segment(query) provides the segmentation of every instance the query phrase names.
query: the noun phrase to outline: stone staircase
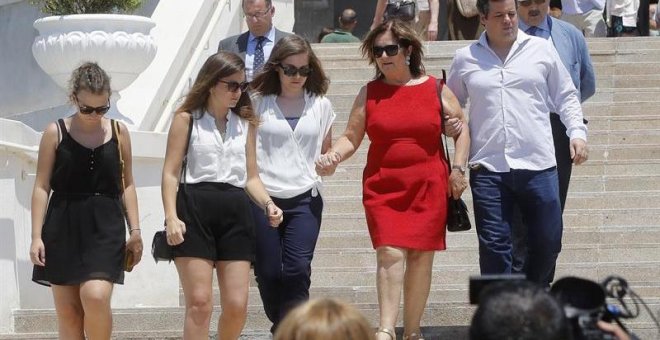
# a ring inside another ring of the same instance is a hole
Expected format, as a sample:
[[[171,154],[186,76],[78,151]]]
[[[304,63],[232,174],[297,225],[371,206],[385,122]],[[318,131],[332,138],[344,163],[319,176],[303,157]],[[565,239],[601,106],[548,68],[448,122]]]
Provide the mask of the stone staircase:
[[[660,39],[648,38],[594,39],[588,42],[597,76],[597,94],[584,104],[585,117],[589,120],[590,160],[583,165],[574,168],[564,219],[564,247],[559,259],[557,278],[572,275],[600,281],[611,274],[622,275],[658,317],[660,309],[660,74]],[[329,296],[343,299],[358,305],[375,327],[378,315],[375,281],[375,253],[369,240],[361,202],[361,175],[369,143],[366,139],[359,151],[338,168],[337,173],[326,180],[323,225],[313,264],[312,297]],[[479,272],[476,234],[474,229],[468,232],[447,234],[447,251],[436,253],[431,292],[423,320],[427,339],[464,338],[474,307],[467,304],[467,278]],[[338,116],[333,131],[336,136],[343,132],[353,100],[360,87],[373,77],[374,71],[360,56],[356,44],[313,45],[332,81],[329,95]],[[115,309],[115,337],[119,339],[181,339],[183,307]],[[15,334],[0,335],[0,339],[56,339],[56,320],[53,310],[20,310],[15,312]],[[440,69],[448,69],[455,50],[469,42],[438,42],[427,45],[425,64],[428,74],[441,75]],[[251,290],[248,322],[244,334],[244,339],[267,339],[269,324],[262,311],[258,292],[254,281]],[[660,339],[659,334],[648,314],[644,310],[638,318],[623,321],[643,339]],[[469,189],[464,196],[472,211]],[[213,330],[217,319],[214,314]]]

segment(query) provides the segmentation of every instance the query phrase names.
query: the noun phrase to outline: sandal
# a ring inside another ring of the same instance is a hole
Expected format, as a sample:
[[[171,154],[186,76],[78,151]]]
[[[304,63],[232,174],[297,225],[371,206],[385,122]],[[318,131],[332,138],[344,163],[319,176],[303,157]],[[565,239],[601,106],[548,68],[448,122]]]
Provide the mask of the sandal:
[[[404,335],[403,338],[405,340],[424,340],[423,335],[420,333],[412,333],[408,335]]]
[[[396,340],[396,338],[395,334],[391,329],[385,328],[378,328],[375,335],[376,335],[377,337],[378,333],[383,333],[387,334],[390,338],[392,340]]]

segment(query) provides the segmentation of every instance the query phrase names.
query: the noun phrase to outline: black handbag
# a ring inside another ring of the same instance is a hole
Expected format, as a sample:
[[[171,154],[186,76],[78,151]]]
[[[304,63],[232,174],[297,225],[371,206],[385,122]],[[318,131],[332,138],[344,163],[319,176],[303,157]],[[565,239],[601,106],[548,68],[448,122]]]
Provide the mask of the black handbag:
[[[172,261],[174,258],[174,247],[168,244],[166,230],[159,230],[154,235],[152,241],[151,253],[156,263],[159,261]],[[183,180],[183,186],[185,189],[185,179],[187,164],[187,157],[191,135],[193,122],[192,123],[192,116],[189,124],[187,136],[187,142],[182,162],[182,166],[180,178]],[[164,221],[163,225],[165,225]]]
[[[467,231],[471,229],[471,223],[469,219],[467,206],[462,198],[454,199],[450,197],[446,200],[448,201],[447,212],[447,220],[446,227],[449,232]],[[441,95],[442,87],[444,86],[446,77],[444,69],[442,70],[443,78],[437,80],[436,89],[441,108],[442,110],[442,99]],[[444,141],[445,153],[449,169],[452,168],[448,150],[446,136],[443,135]],[[445,119],[441,114],[441,122],[444,126]]]
[[[416,14],[416,4],[414,0],[401,0],[397,1],[388,2],[388,3],[385,9],[384,18],[386,20],[397,18],[404,21],[414,21]]]
[[[156,263],[159,261],[172,261],[174,258],[174,254],[173,247],[168,244],[165,230],[160,230],[155,233],[152,242],[152,247],[151,252],[154,259]]]

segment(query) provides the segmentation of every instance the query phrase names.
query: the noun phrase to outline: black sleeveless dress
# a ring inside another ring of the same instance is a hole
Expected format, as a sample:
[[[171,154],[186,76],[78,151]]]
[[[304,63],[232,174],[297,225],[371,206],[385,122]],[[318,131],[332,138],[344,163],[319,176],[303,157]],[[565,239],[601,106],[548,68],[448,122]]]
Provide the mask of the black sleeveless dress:
[[[34,265],[32,281],[44,285],[76,285],[89,280],[99,279],[122,284],[124,279],[123,262],[126,236],[125,223],[120,197],[122,188],[117,137],[113,128],[111,140],[94,149],[84,147],[70,136],[62,119],[57,121],[62,135],[62,139],[56,150],[56,156],[50,183],[53,192],[50,198],[41,236],[45,246],[46,267]]]

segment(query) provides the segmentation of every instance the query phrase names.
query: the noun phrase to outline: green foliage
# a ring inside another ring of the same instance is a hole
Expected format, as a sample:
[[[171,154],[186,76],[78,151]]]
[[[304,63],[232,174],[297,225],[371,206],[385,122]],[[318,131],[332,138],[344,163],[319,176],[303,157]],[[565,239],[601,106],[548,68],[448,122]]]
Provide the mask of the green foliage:
[[[138,8],[141,4],[142,0],[30,0],[31,4],[37,7],[44,13],[54,15],[85,14],[114,13],[129,13]]]

